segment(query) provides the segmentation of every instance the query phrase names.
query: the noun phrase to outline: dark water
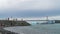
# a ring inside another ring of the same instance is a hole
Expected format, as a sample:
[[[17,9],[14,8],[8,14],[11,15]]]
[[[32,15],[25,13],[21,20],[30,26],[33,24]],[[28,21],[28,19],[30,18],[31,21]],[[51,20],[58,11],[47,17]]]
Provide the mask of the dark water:
[[[19,34],[60,34],[60,24],[39,24],[38,25],[26,26],[22,26],[24,27],[21,26],[11,27],[3,28],[10,31],[15,32]]]

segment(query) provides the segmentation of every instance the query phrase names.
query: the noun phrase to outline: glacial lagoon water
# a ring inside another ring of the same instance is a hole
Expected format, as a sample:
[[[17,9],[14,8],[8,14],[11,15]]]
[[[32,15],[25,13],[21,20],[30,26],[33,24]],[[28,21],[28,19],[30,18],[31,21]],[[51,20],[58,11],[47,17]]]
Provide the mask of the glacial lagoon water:
[[[37,25],[27,26],[21,26],[9,27],[3,28],[6,30],[20,34],[60,34],[60,24],[35,24]]]

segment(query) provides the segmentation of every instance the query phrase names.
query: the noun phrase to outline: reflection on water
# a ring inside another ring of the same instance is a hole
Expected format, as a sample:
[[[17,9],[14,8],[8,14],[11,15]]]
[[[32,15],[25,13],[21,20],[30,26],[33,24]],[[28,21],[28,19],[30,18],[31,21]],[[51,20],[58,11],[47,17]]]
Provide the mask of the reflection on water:
[[[41,24],[37,25],[29,26],[25,26],[21,27],[23,26],[10,27],[4,28],[4,29],[14,32],[21,34],[60,34],[60,24]]]

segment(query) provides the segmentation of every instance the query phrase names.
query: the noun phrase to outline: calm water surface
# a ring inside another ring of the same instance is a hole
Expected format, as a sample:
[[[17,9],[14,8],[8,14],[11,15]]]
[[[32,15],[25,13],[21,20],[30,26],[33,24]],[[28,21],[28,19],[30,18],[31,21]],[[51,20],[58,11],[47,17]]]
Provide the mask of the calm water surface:
[[[26,26],[19,26],[13,27],[9,27],[3,28],[6,30],[18,33],[19,34],[60,34],[60,24],[38,24],[38,25]]]

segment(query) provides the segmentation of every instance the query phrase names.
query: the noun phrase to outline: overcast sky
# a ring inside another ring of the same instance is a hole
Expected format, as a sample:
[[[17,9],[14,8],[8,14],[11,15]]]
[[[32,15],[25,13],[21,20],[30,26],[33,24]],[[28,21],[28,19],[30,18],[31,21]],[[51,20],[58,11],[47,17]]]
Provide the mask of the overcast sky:
[[[11,17],[9,16],[18,17],[38,17],[47,16],[51,16],[60,15],[60,0],[0,0],[0,17]]]

